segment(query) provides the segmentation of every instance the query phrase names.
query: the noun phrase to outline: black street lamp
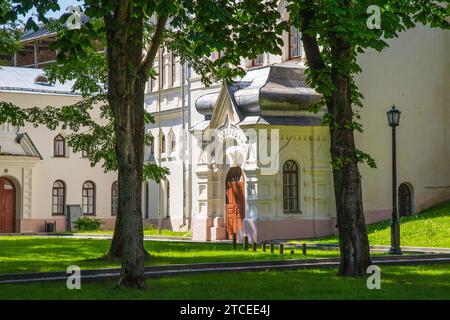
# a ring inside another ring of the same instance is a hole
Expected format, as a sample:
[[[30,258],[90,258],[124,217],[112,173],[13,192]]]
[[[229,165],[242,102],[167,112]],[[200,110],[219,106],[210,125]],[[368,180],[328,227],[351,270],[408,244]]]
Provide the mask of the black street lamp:
[[[400,246],[400,229],[398,212],[397,205],[397,179],[396,156],[396,128],[399,124],[400,118],[400,111],[393,105],[387,112],[388,123],[392,128],[392,190],[392,194],[393,208],[391,222],[391,247],[389,253],[392,254],[402,254]]]

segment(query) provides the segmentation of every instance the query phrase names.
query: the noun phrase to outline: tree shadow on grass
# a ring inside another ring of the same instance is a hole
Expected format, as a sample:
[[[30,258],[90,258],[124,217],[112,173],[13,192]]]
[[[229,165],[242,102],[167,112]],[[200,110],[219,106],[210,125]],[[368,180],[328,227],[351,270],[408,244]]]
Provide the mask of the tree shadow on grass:
[[[55,238],[21,237],[13,238],[0,238],[0,273],[33,272],[46,271],[58,269],[59,270],[64,270],[70,265],[84,264],[85,260],[94,259],[105,254],[110,244],[105,241]],[[96,266],[96,264],[87,262],[89,265]]]
[[[366,285],[366,278],[348,278],[338,277],[335,269],[286,271],[280,272],[271,271],[261,272],[213,273],[165,277],[156,279],[148,279],[149,291],[123,289],[114,291],[114,281],[82,284],[83,290],[67,290],[65,283],[50,283],[44,287],[40,284],[5,285],[0,287],[0,297],[8,299],[145,299],[174,299],[203,300],[210,299],[233,300],[251,299],[278,300],[324,299],[450,299],[450,276],[448,264],[417,267],[382,267],[382,278],[381,290],[369,290]]]
[[[180,279],[175,278],[167,279],[172,287],[176,284],[179,291],[171,293],[171,298],[180,299],[280,299],[284,300],[311,299],[450,299],[450,276],[448,272],[448,266],[434,266],[442,272],[436,274],[430,273],[423,274],[419,273],[420,267],[382,267],[382,281],[381,290],[368,290],[365,277],[358,278],[338,277],[336,269],[286,271],[280,272],[271,271],[267,272],[212,274],[207,274]],[[226,283],[228,288],[241,288],[238,290],[227,291],[211,284],[218,283]],[[194,294],[189,289],[190,285],[198,289]],[[447,275],[443,274],[447,269]]]
[[[120,261],[105,258],[110,245],[110,240],[53,238],[21,237],[13,238],[0,238],[0,273],[42,272],[53,271],[64,271],[69,265],[77,265],[83,269],[120,267]],[[153,258],[145,262],[147,266],[157,265],[236,261],[269,260],[295,259],[337,256],[338,252],[319,252],[309,251],[310,255],[304,256],[298,254],[292,255],[286,254],[282,256],[277,253],[272,255],[269,250],[264,254],[259,247],[258,252],[244,251],[240,248],[235,251],[231,244],[215,244],[162,242],[158,241],[152,242],[145,241],[145,247]]]

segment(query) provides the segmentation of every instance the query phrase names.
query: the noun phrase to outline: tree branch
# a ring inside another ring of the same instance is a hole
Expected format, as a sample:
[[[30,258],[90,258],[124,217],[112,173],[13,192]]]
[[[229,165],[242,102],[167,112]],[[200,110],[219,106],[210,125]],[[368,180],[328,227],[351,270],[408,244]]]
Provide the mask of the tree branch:
[[[329,88],[329,82],[324,78],[327,67],[322,56],[317,38],[317,34],[313,31],[314,29],[312,25],[315,18],[315,12],[310,8],[303,8],[299,10],[300,30],[302,36],[302,40],[308,66],[311,72],[310,75],[312,83],[316,90],[323,94],[325,103],[330,113],[332,107],[329,100],[325,93],[327,91],[321,91],[325,88]],[[331,124],[332,118],[329,118]]]
[[[141,65],[139,72],[141,74],[146,78],[148,77],[159,47],[160,45],[165,28],[168,18],[167,14],[158,18],[157,24],[149,47]]]
[[[319,71],[325,69],[325,64],[322,58],[320,50],[318,43],[316,34],[311,34],[309,30],[311,25],[311,23],[314,18],[314,12],[310,9],[301,9],[299,13],[301,21],[301,30],[303,44],[305,51],[306,57],[310,68],[314,71]]]
[[[320,54],[320,50],[318,44],[316,36],[311,36],[304,33],[302,33],[302,39],[308,64],[312,70],[317,71],[323,70],[325,66],[325,65],[322,58]]]

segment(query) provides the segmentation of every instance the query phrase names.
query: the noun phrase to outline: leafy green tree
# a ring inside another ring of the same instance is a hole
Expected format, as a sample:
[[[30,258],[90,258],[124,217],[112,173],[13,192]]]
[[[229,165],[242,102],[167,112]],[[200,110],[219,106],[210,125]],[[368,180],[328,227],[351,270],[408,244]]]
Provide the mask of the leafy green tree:
[[[230,79],[244,71],[239,67],[241,57],[255,58],[257,54],[264,52],[282,53],[279,48],[283,41],[279,35],[286,26],[279,19],[276,0],[150,0],[84,0],[84,13],[91,18],[78,30],[63,30],[58,33],[57,46],[61,53],[57,59],[62,60],[68,57],[78,57],[81,64],[97,39],[104,37],[106,43],[107,87],[106,95],[111,114],[115,139],[114,145],[119,176],[119,209],[121,213],[121,226],[123,239],[122,269],[118,285],[133,287],[145,287],[144,268],[145,251],[143,244],[143,226],[141,208],[141,193],[143,166],[145,112],[143,111],[145,84],[152,74],[152,66],[161,45],[166,45],[179,55],[183,62],[189,61],[192,67],[202,76],[205,83],[220,79]],[[23,14],[35,6],[40,20],[46,22],[45,13],[60,8],[56,0],[12,0],[16,5],[10,15]],[[224,53],[221,58],[213,62],[207,59],[216,50]],[[34,21],[28,21],[28,25],[33,25]]]
[[[89,121],[88,130],[82,133],[74,133],[69,136],[68,143],[76,152],[86,150],[92,166],[101,162],[106,171],[117,171],[118,167],[115,146],[116,141],[115,136],[113,117],[111,110],[107,102],[107,82],[108,73],[106,55],[97,49],[105,46],[104,38],[100,37],[95,41],[95,47],[89,47],[85,49],[82,55],[69,55],[62,53],[57,64],[52,65],[45,69],[50,81],[64,82],[70,80],[75,80],[73,89],[82,93],[88,103],[102,103],[100,118],[105,119],[106,125],[95,121]],[[123,254],[124,235],[122,229],[120,203],[116,219],[115,228],[111,246],[106,258],[115,259],[120,259]],[[169,170],[154,163],[145,163],[143,167],[143,180],[151,179],[158,183],[166,178]],[[66,17],[64,16],[58,21],[51,22],[50,27],[57,31],[63,39],[67,33],[63,27]],[[145,133],[144,142],[147,147],[153,142],[151,135]],[[72,108],[73,113],[69,116],[73,123],[83,123],[79,116],[76,122],[73,116],[79,114]],[[154,119],[150,114],[144,113],[145,124],[153,123]],[[91,21],[98,26],[103,25],[101,20]],[[144,251],[145,256],[149,257],[148,253]],[[67,121],[62,124],[67,126]]]
[[[43,125],[52,130],[61,127],[72,131],[67,138],[69,146],[76,152],[87,151],[91,166],[101,165],[105,171],[117,171],[117,160],[115,152],[115,135],[112,114],[107,101],[107,68],[106,55],[98,50],[105,46],[104,37],[99,37],[95,43],[95,47],[87,47],[84,51],[82,56],[61,54],[58,63],[50,65],[44,70],[50,82],[63,82],[74,80],[73,90],[82,94],[83,98],[81,102],[61,108],[49,106],[42,108],[35,108],[23,109],[19,106],[15,106],[4,102],[0,102],[0,123],[8,122],[14,125],[22,125],[26,123],[31,123],[35,126]],[[122,255],[123,234],[121,228],[121,217],[120,210],[118,210],[113,238],[107,258],[114,259],[120,259]],[[145,163],[143,167],[143,180],[152,179],[158,183],[166,178],[170,170],[152,163]],[[68,15],[64,15],[59,19],[47,21],[46,28],[49,32],[58,32],[61,37],[65,36],[65,23]],[[145,124],[153,123],[154,119],[150,114],[145,113]],[[152,142],[151,136],[146,133],[144,141],[147,146]],[[91,21],[97,28],[102,26],[102,20]],[[95,121],[91,113],[95,113],[94,118],[100,116],[100,121]]]
[[[359,117],[358,108],[363,106],[362,97],[354,80],[354,76],[362,71],[357,62],[357,56],[369,49],[380,51],[389,46],[386,40],[397,37],[399,32],[412,28],[418,23],[448,29],[449,1],[407,0],[335,0],[331,1],[313,0],[293,0],[287,7],[292,24],[300,28],[308,66],[308,79],[310,84],[324,96],[323,105],[326,106],[327,113],[325,118],[330,128],[332,162],[341,258],[339,275],[363,276],[370,262],[369,245],[363,212],[361,181],[358,163],[364,161],[372,167],[376,166],[374,160],[367,154],[355,147],[354,131],[363,132],[362,126],[358,122]],[[376,10],[367,12],[371,5],[377,5],[381,13],[381,28],[369,28],[367,22],[371,25],[371,14],[376,14]]]
[[[14,19],[7,14],[11,11],[11,5],[9,1],[5,0],[0,0],[0,54],[7,56],[11,56],[14,52],[20,48],[19,40],[22,32],[22,24],[20,20]]]

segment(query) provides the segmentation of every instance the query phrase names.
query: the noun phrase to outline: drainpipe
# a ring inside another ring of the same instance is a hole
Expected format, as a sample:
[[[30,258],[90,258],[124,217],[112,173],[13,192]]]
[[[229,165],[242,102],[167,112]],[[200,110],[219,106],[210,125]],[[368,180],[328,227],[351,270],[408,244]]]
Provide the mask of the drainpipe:
[[[188,128],[191,123],[191,106],[190,101],[191,101],[188,71],[188,67],[186,63],[182,63],[181,81],[182,111],[182,142],[183,150],[182,156],[183,180],[182,178],[183,186],[183,223],[179,227],[186,227],[189,231],[191,227],[191,198],[190,193],[192,180],[191,175],[191,166],[192,162],[191,147],[191,140],[189,135],[186,130],[186,115],[185,111],[186,107],[186,86],[187,84],[188,99],[187,103],[188,109]],[[186,156],[188,156],[188,162],[186,165]]]
[[[162,140],[160,135],[161,133],[161,87],[162,89],[161,82],[161,71],[162,73],[161,64],[161,58],[162,52],[161,48],[159,48],[158,57],[158,88],[157,101],[158,123],[158,155],[157,160],[158,158],[158,164],[160,167],[162,163],[161,158],[161,145],[160,145]],[[160,235],[161,231],[161,193],[162,195],[161,189],[161,185],[159,182],[158,187],[158,232]]]
[[[182,110],[182,150],[182,172],[183,202],[182,206],[183,210],[183,222],[182,227],[186,226],[186,195],[187,197],[186,190],[186,165],[185,161],[186,153],[186,131],[185,108],[185,63],[181,63],[181,92],[182,100],[181,98],[182,104],[181,106]]]
[[[312,162],[312,181],[313,201],[313,229],[314,239],[317,235],[316,230],[316,208],[317,210],[316,204],[316,200],[315,181],[315,156],[314,158],[315,152],[315,131],[313,126],[312,129],[312,142],[311,146],[312,152],[312,158],[311,156]]]
[[[192,138],[189,133],[187,136],[188,140],[188,153],[189,157],[188,164],[188,177],[187,189],[188,187],[189,200],[187,204],[187,209],[188,227],[187,225],[188,230],[191,230],[192,224],[192,162],[193,157],[192,152]],[[189,67],[188,63],[185,67],[186,76],[187,92],[188,96],[187,100],[188,110],[188,126],[192,126],[192,117],[191,94],[191,81],[189,77]]]

